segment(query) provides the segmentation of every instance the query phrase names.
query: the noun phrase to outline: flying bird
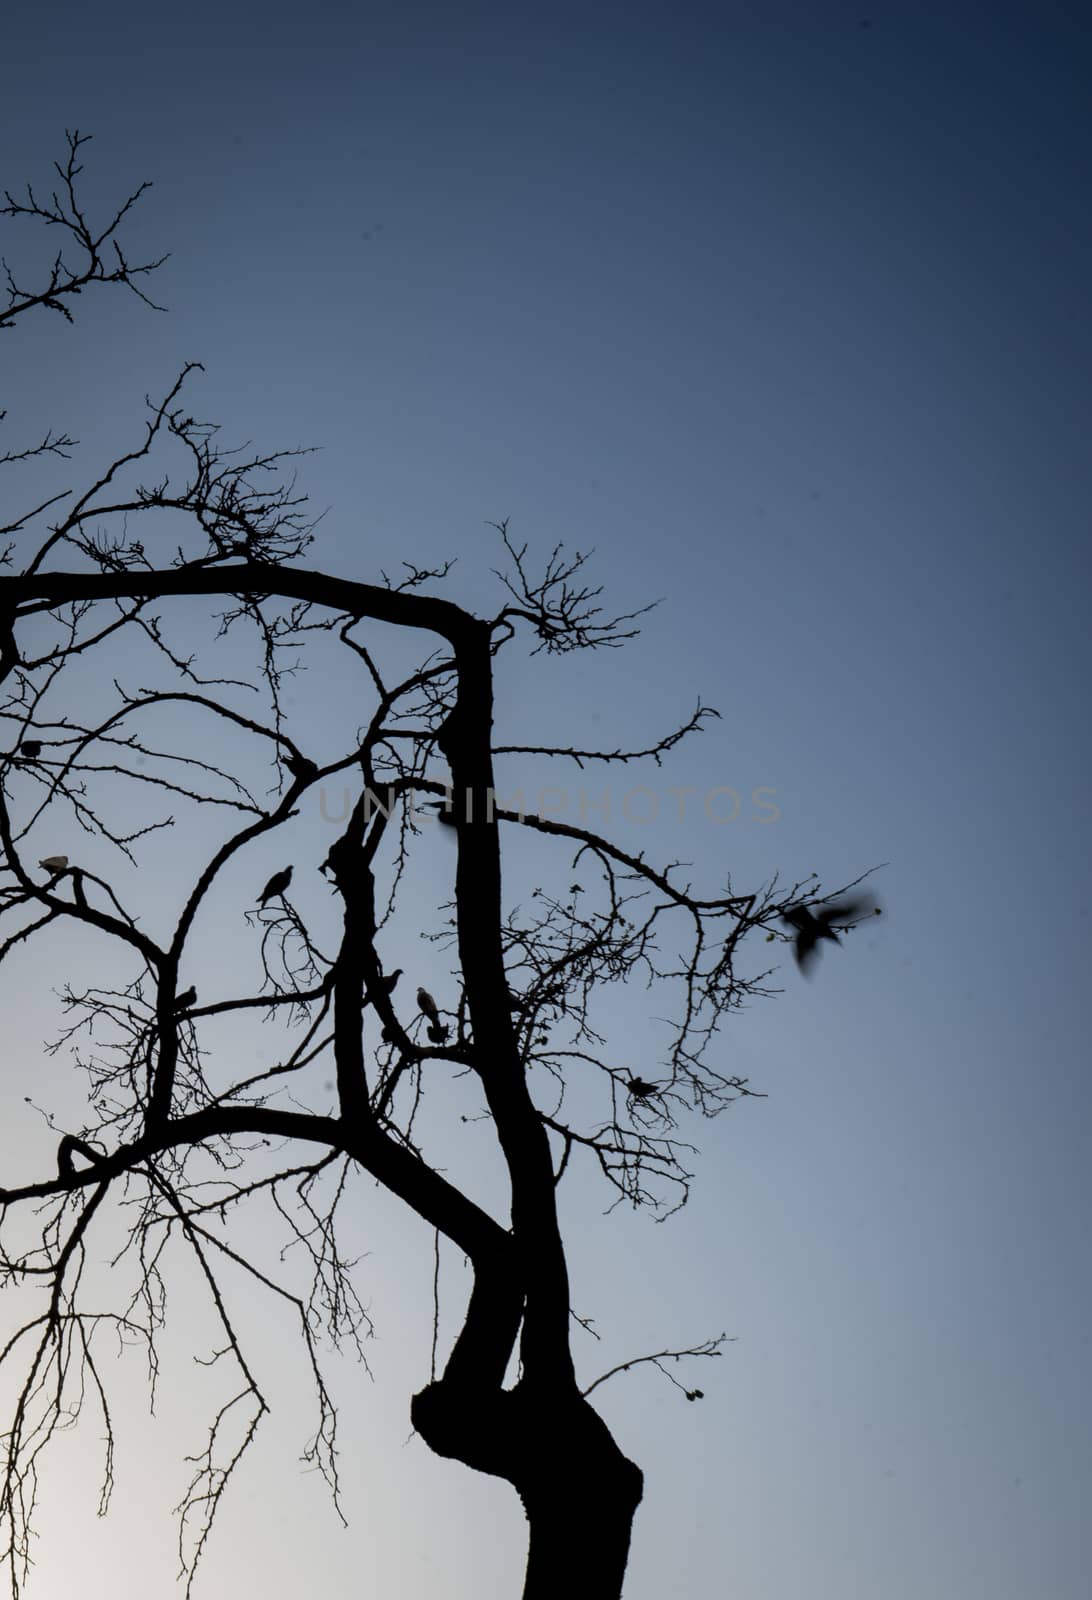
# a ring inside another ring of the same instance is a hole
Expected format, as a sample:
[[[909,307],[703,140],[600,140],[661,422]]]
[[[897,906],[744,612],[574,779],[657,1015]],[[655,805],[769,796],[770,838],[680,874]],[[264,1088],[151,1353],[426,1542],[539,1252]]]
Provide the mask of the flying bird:
[[[51,874],[58,874],[65,871],[68,867],[69,859],[66,855],[57,855],[43,858],[38,862],[41,869]]]
[[[263,890],[258,900],[259,907],[263,907],[267,901],[278,896],[282,896],[287,889],[292,878],[293,868],[291,865],[272,876]]]
[[[197,997],[197,992],[195,987],[191,985],[188,989],[176,997],[173,1010],[176,1014],[186,1010],[194,1005]]]
[[[635,1099],[644,1100],[659,1093],[657,1086],[644,1080],[637,1075],[627,1081],[627,1090]]]
[[[416,998],[419,1009],[434,1025],[439,1023],[439,1013],[437,1005],[431,994],[422,987],[418,987]]]
[[[879,914],[879,909],[870,898],[863,897],[823,905],[814,910],[806,905],[791,907],[783,913],[782,920],[796,930],[794,945],[795,956],[799,969],[806,974],[814,964],[819,942],[824,940],[838,944],[842,943],[833,927],[851,927],[866,914]]]

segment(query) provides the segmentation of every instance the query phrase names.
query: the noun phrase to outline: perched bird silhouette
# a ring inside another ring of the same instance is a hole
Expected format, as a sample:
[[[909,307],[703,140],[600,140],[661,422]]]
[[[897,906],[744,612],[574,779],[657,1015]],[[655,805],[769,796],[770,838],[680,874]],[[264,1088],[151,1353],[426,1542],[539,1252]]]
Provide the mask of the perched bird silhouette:
[[[185,1010],[194,1005],[197,997],[197,992],[195,987],[191,985],[187,990],[177,996],[173,1008],[176,1014]]]
[[[296,752],[290,752],[284,759],[284,765],[288,772],[297,780],[306,782],[314,778],[318,772],[318,766],[308,758]]]
[[[51,874],[58,874],[66,870],[70,859],[65,855],[57,855],[43,858],[38,862],[41,869]]]
[[[320,869],[325,874],[329,874],[336,879],[339,873],[350,865],[354,856],[358,856],[359,852],[342,836],[333,842]]]
[[[636,1076],[627,1080],[627,1090],[635,1099],[642,1100],[658,1094],[659,1090],[656,1085],[648,1082]]]
[[[439,1013],[437,1005],[431,994],[422,987],[418,987],[416,998],[419,1009],[434,1024],[439,1024]]]
[[[453,808],[446,802],[428,802],[424,808],[436,810],[436,820],[445,827],[453,830],[457,828],[458,824]]]
[[[393,992],[404,969],[396,969],[390,975],[381,975],[380,980],[380,985],[385,991],[388,996]],[[368,999],[372,997],[369,994]]]
[[[791,907],[783,914],[782,920],[796,930],[794,948],[797,964],[802,973],[808,974],[814,964],[818,944],[822,939],[839,945],[841,941],[833,930],[835,926],[850,927],[867,914],[879,914],[879,909],[870,898],[860,897],[819,906],[814,910],[806,905]]]
[[[260,907],[264,906],[267,901],[278,896],[282,896],[288,887],[292,877],[293,868],[291,865],[272,876],[261,893],[257,902]]]
[[[24,740],[17,751],[14,759],[32,761],[37,760],[41,753],[44,744],[39,740]]]

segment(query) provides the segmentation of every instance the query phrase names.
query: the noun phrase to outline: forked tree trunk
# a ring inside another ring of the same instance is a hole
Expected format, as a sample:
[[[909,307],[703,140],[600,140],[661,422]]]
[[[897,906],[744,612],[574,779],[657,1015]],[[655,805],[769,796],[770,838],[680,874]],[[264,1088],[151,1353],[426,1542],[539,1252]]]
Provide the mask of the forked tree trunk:
[[[523,1383],[513,1390],[475,1397],[440,1381],[415,1396],[411,1410],[414,1426],[435,1452],[511,1482],[521,1497],[529,1526],[528,1559],[522,1600],[620,1600],[628,1557],[633,1517],[642,1495],[643,1476],[639,1468],[625,1457],[600,1416],[577,1391],[535,1395]]]

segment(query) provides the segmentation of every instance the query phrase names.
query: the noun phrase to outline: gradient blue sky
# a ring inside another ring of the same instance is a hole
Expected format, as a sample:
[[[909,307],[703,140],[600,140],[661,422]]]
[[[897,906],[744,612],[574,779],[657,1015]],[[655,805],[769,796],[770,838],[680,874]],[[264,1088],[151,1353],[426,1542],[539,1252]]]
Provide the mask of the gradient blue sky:
[[[1089,955],[1086,730],[1091,232],[1088,22],[1075,5],[401,5],[154,8],[108,4],[14,11],[3,24],[1,181],[42,179],[69,126],[91,132],[89,186],[104,196],[151,176],[132,247],[173,253],[155,288],[169,316],[107,297],[85,304],[75,330],[46,322],[5,337],[2,408],[78,435],[84,471],[131,438],[144,394],[165,391],[183,359],[204,360],[192,407],[262,446],[318,444],[303,479],[325,516],[317,559],[351,576],[457,555],[451,593],[483,613],[496,605],[494,518],[542,551],[558,539],[597,551],[595,571],[620,609],[664,596],[637,643],[609,659],[518,663],[500,691],[499,738],[628,743],[686,716],[699,692],[724,718],[647,782],[741,791],[737,822],[610,819],[614,836],[749,885],[776,869],[837,883],[880,861],[885,920],[737,1020],[726,1057],[768,1095],[694,1131],[704,1150],[692,1203],[667,1224],[602,1211],[608,1196],[581,1183],[570,1200],[577,1304],[605,1336],[580,1354],[589,1378],[622,1357],[726,1329],[738,1341],[694,1377],[708,1397],[692,1407],[646,1368],[600,1392],[621,1443],[647,1470],[626,1600],[919,1600],[1077,1600],[1087,1594],[1090,1477],[1089,1086],[1081,996]],[[408,1443],[407,1397],[427,1373],[430,1240],[371,1192],[361,1198],[376,1383],[342,1372],[348,1533],[295,1462],[309,1419],[294,1403],[286,1339],[284,1405],[222,1516],[200,1592],[453,1597],[517,1593],[523,1526],[512,1494]],[[65,1441],[46,1493],[34,1600],[169,1592],[173,1529],[197,1392],[180,1334],[160,1420],[149,1426],[129,1375],[117,1505],[107,1524],[94,1521],[94,1429]],[[41,1073],[28,1025],[11,1093]],[[750,820],[755,786],[776,790],[777,821]],[[648,1048],[642,1025],[618,1010],[620,1047]]]

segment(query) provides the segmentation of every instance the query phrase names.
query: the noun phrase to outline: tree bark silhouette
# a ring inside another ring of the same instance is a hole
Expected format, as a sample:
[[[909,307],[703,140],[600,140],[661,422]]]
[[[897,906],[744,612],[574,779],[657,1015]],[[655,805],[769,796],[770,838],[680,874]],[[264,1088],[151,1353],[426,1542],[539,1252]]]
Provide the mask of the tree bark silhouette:
[[[0,527],[0,723],[12,736],[0,759],[0,965],[32,940],[48,962],[52,933],[68,927],[112,961],[108,982],[60,991],[64,1042],[86,1074],[84,1125],[66,1131],[47,1112],[45,1177],[0,1187],[0,1284],[45,1287],[45,1299],[0,1348],[9,1367],[27,1353],[0,1469],[0,1528],[16,1594],[29,1569],[35,1487],[53,1435],[97,1400],[106,1441],[103,1506],[110,1495],[113,1424],[95,1343],[105,1325],[144,1345],[154,1372],[168,1250],[185,1249],[203,1284],[240,1392],[213,1416],[180,1511],[190,1585],[233,1471],[269,1407],[236,1326],[220,1271],[241,1270],[296,1316],[320,1415],[306,1454],[338,1496],[336,1412],[325,1384],[316,1331],[360,1350],[371,1324],[338,1235],[344,1189],[358,1172],[380,1184],[471,1263],[473,1288],[445,1359],[409,1403],[413,1426],[431,1451],[511,1484],[529,1524],[524,1600],[619,1600],[643,1479],[587,1396],[597,1384],[639,1362],[715,1356],[724,1337],[619,1364],[582,1390],[572,1345],[574,1315],[557,1188],[581,1160],[600,1174],[614,1201],[670,1212],[686,1200],[690,1178],[679,1119],[712,1115],[755,1090],[717,1065],[720,1026],[770,975],[739,964],[748,933],[787,945],[785,914],[824,901],[815,880],[739,893],[729,880],[699,896],[676,863],[656,863],[583,826],[497,806],[493,757],[521,755],[585,765],[661,759],[717,715],[705,706],[641,750],[495,743],[493,694],[501,651],[519,637],[547,656],[623,645],[641,613],[606,617],[580,557],[556,546],[538,572],[498,523],[505,604],[482,617],[434,592],[448,570],[409,567],[399,584],[355,582],[305,563],[314,532],[287,468],[299,453],[235,454],[181,404],[190,366],[150,410],[143,437],[73,494],[60,493]],[[131,266],[117,237],[143,185],[102,226],[86,219],[77,187],[84,137],[74,133],[51,200],[7,198],[0,215],[45,224],[68,241],[41,282],[21,288],[10,271],[0,330],[72,307],[94,285],[141,289],[157,262]],[[422,831],[416,804],[452,798],[453,900],[436,908],[438,940],[451,910],[450,1004],[423,1016],[391,986],[390,913]],[[492,1213],[423,1151],[414,1122],[429,1076],[443,1067],[481,1097],[503,1161],[505,1194]],[[281,893],[241,907],[230,869],[286,830],[306,799],[334,778],[353,787],[325,862],[275,860]],[[592,1001],[608,984],[668,993],[673,1015],[655,1066],[618,1061],[593,1024]],[[139,865],[180,810],[209,850],[176,904],[159,892],[131,913],[116,870]],[[135,1292],[106,1318],[82,1298],[86,1241],[117,1197],[127,1203]],[[309,1286],[283,1283],[229,1243],[236,1208],[269,1202],[309,1267]],[[173,601],[211,601],[223,636],[245,625],[257,640],[248,678],[203,676],[186,620],[175,637]],[[304,651],[343,689],[350,671],[369,720],[292,721],[282,686]],[[564,889],[536,889],[525,907],[505,903],[501,841],[525,828],[563,852]],[[204,1041],[224,1017],[273,1026],[281,1043],[275,1065],[246,1075]],[[378,658],[384,627],[428,642],[421,665],[394,681]],[[206,913],[226,929],[214,974],[196,973]],[[199,738],[163,749],[145,729],[185,713]],[[43,855],[30,836],[50,825],[77,838],[69,856]],[[73,440],[52,434],[0,462],[69,454]],[[119,792],[143,801],[130,831],[111,819]],[[131,692],[120,681],[131,660],[158,677]],[[306,1072],[319,1062],[331,1072],[332,1108]],[[259,983],[231,965],[237,948],[257,956]],[[586,1103],[569,1108],[563,1090],[576,1069]],[[80,691],[93,682],[111,704],[84,709]],[[259,1154],[275,1140],[290,1152],[268,1171]],[[153,816],[149,798],[169,797],[171,815]],[[337,739],[338,753],[323,764],[317,746]]]

